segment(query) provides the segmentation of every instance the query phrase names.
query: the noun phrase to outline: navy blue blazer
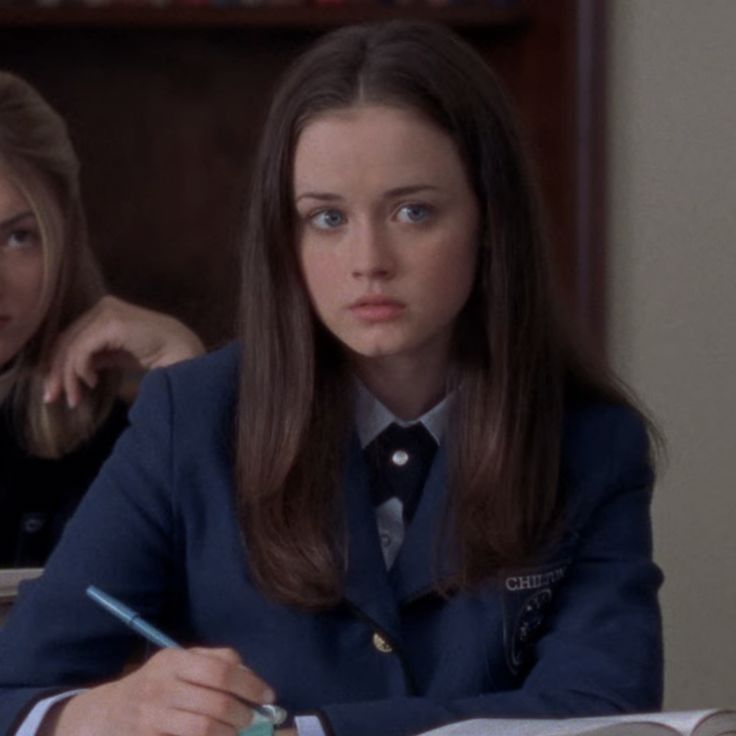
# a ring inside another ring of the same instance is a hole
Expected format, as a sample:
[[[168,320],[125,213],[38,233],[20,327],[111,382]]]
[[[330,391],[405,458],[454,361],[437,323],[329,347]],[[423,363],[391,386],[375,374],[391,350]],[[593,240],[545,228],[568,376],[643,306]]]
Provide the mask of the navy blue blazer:
[[[390,572],[384,566],[361,452],[356,438],[345,463],[345,499],[349,538],[349,565],[343,603],[326,612],[312,613],[268,601],[252,583],[240,531],[234,519],[232,433],[237,381],[238,348],[231,346],[212,355],[151,374],[145,382],[125,432],[65,532],[40,581],[28,584],[0,636],[0,732],[6,734],[34,701],[54,690],[92,684],[117,675],[136,643],[136,635],[91,602],[83,591],[91,583],[121,599],[183,643],[235,647],[247,664],[276,689],[279,701],[294,714],[318,712],[334,736],[404,736],[451,721],[480,716],[579,716],[660,708],[662,669],[661,630],[657,594],[662,575],[652,561],[649,507],[652,476],[644,427],[631,410],[602,404],[576,409],[567,415],[563,452],[567,532],[539,566],[509,571],[501,583],[444,598],[433,592],[434,539],[443,514],[445,451],[439,450],[400,554]]]

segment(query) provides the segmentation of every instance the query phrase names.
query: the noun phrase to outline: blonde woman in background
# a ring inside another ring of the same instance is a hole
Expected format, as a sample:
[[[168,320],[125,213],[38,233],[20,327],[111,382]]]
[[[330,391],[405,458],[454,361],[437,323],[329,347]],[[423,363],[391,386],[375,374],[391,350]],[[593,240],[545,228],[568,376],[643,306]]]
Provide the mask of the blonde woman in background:
[[[63,120],[27,82],[0,70],[0,566],[42,565],[72,512],[126,424],[126,405],[118,398],[121,370],[136,365],[145,370],[203,353],[203,345],[191,331],[171,317],[136,307],[106,295],[102,275],[89,247],[79,183],[79,164]]]

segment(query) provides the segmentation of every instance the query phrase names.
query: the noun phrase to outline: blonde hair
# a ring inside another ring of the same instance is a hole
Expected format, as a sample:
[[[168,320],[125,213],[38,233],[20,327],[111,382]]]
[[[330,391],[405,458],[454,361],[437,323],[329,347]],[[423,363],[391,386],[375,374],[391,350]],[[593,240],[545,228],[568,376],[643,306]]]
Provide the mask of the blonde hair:
[[[3,404],[10,403],[13,421],[19,432],[24,448],[33,455],[54,458],[67,454],[90,438],[109,414],[117,389],[117,377],[105,375],[95,389],[86,392],[79,406],[71,411],[61,400],[49,405],[43,402],[43,377],[48,368],[52,348],[62,330],[97,301],[105,292],[100,270],[89,248],[85,217],[80,196],[79,163],[63,120],[32,86],[15,75],[0,70],[0,167],[27,200],[40,228],[44,259],[44,285],[41,297],[44,316],[37,331],[14,359],[3,378],[5,396],[0,398]]]

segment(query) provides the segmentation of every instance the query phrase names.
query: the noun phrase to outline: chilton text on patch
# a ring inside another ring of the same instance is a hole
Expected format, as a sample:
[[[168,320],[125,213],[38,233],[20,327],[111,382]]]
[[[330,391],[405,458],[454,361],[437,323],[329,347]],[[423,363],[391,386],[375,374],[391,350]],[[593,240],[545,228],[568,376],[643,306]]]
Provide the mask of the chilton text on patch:
[[[560,580],[565,575],[565,567],[560,567],[544,573],[532,574],[520,576],[514,576],[506,578],[505,585],[506,589],[510,591],[531,590],[550,585]]]

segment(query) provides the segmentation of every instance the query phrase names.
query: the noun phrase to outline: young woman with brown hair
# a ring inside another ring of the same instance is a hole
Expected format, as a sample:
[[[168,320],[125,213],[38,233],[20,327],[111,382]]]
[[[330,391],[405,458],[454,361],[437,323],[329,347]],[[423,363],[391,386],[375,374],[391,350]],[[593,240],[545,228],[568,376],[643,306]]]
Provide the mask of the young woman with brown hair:
[[[272,105],[255,169],[243,249],[242,342],[210,356],[148,377],[131,423],[42,578],[20,602],[0,639],[0,724],[27,729],[42,719],[41,734],[229,734],[251,722],[249,703],[278,701],[297,717],[284,733],[406,736],[449,721],[480,716],[566,716],[655,709],[661,698],[661,635],[656,593],[662,577],[651,559],[649,507],[652,475],[646,424],[611,378],[582,359],[557,318],[534,188],[504,96],[483,61],[454,35],[436,26],[399,22],[339,29],[318,42],[286,74]],[[135,636],[84,598],[90,583],[120,598],[186,645],[157,653],[138,669],[114,680]],[[36,703],[56,687],[91,689]]]

